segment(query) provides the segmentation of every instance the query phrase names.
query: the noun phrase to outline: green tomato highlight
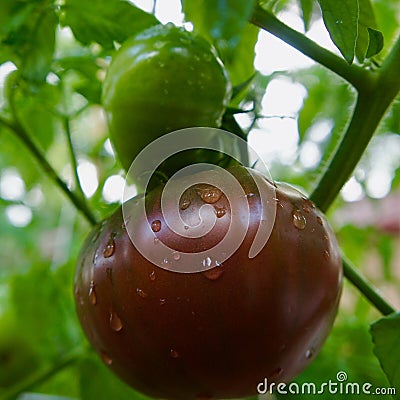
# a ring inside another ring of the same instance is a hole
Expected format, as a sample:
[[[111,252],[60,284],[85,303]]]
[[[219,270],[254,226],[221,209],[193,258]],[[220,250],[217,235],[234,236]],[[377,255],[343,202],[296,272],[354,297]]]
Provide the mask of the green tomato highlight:
[[[203,38],[171,24],[154,26],[127,40],[116,53],[109,67],[103,87],[103,103],[110,130],[110,138],[123,167],[127,170],[139,152],[150,143],[162,135],[182,128],[202,126],[207,127],[219,127],[224,113],[231,96],[231,85],[226,71],[214,48]],[[161,171],[169,176],[183,166],[193,162],[208,162],[209,152],[202,150],[195,153],[186,155],[186,162],[181,158],[177,165],[177,158],[165,164]]]

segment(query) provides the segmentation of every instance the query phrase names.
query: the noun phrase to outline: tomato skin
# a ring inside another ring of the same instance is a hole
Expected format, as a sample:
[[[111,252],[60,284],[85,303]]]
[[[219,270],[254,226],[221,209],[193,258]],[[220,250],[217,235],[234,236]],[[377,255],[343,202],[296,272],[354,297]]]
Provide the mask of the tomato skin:
[[[212,46],[204,39],[183,29],[167,24],[152,27],[126,41],[115,55],[109,68],[103,87],[103,103],[109,124],[111,140],[123,166],[127,171],[138,153],[148,144],[165,133],[184,128],[200,126],[211,127],[220,127],[222,117],[231,94],[231,86],[225,69]],[[170,175],[170,169],[176,170],[173,165],[163,169]],[[200,153],[198,157],[201,161],[205,161]]]
[[[81,253],[76,274],[75,293],[77,311],[83,327],[91,343],[113,371],[134,388],[156,398],[183,400],[204,398],[217,399],[238,398],[256,394],[257,384],[267,378],[269,383],[290,381],[312,362],[330,331],[337,311],[342,285],[342,268],[340,255],[336,239],[323,214],[293,189],[278,185],[276,190],[277,210],[275,225],[267,244],[257,256],[250,260],[248,252],[260,220],[260,198],[248,172],[241,167],[233,171],[246,193],[255,194],[248,197],[251,218],[245,240],[237,251],[218,268],[223,272],[207,276],[205,272],[191,273],[175,273],[155,266],[140,254],[132,244],[123,226],[123,220],[120,209],[89,235]],[[149,193],[146,199],[149,212],[148,221],[159,220],[162,227],[157,234],[158,239],[172,244],[176,240],[162,218],[160,207],[161,188]],[[226,209],[226,215],[218,220],[213,230],[199,241],[211,243],[225,234],[230,215],[227,199],[224,195],[213,205]],[[301,230],[293,222],[293,210],[300,210],[307,222]],[[109,244],[113,237],[114,253],[105,258],[103,251]],[[199,199],[186,212],[197,213],[202,203]]]

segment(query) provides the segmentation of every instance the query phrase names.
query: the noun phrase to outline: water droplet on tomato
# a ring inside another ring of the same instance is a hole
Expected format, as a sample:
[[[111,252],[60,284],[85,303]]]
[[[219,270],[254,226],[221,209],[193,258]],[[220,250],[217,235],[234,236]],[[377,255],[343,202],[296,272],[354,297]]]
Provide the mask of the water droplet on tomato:
[[[203,272],[203,274],[207,279],[212,280],[216,280],[219,278],[220,278],[224,271],[221,267],[215,267],[213,268]]]
[[[205,203],[212,204],[216,203],[221,197],[222,195],[222,191],[215,187],[209,187],[211,188],[206,188],[198,189],[197,192],[200,197]]]
[[[205,257],[207,258],[203,259],[202,263],[203,267],[209,267],[207,268],[211,267],[212,263],[212,261],[210,257]]]
[[[136,291],[138,295],[142,298],[147,298],[148,295],[147,294],[145,291],[139,288],[137,288]]]
[[[226,212],[225,208],[221,207],[215,207],[215,210],[217,218],[219,218],[223,217],[226,213]]]
[[[173,255],[173,259],[176,261],[179,261],[181,257],[181,254],[178,252],[173,252],[172,255]]]
[[[151,281],[155,281],[156,280],[156,276],[155,271],[152,271],[149,275]]]
[[[158,238],[154,238],[154,242],[153,240],[154,244],[158,244],[159,243],[159,239]]]
[[[191,204],[191,201],[190,200],[185,198],[184,200],[183,198],[180,204],[180,209],[183,210],[187,209]]]
[[[314,209],[316,208],[314,203],[309,199],[303,196],[301,196],[302,200],[303,200],[306,207],[309,208]]]
[[[94,306],[97,302],[97,298],[95,290],[95,285],[93,279],[90,283],[89,292],[88,294],[89,296],[90,301]]]
[[[159,300],[160,305],[162,305],[166,304],[166,302],[167,300],[163,298]]]
[[[328,250],[324,250],[323,255],[326,260],[329,260],[330,256],[330,254]]]
[[[306,219],[299,209],[295,209],[292,213],[293,223],[296,228],[301,230],[305,229],[306,225]]]
[[[255,196],[255,194],[253,193],[249,193],[245,195],[247,196],[245,197],[250,198]]]
[[[277,204],[277,206],[281,207],[279,208],[284,208],[284,206],[281,202],[280,199],[279,199],[276,197],[273,198],[273,199]]]
[[[113,311],[110,315],[110,325],[113,330],[117,332],[121,331],[123,327],[123,324],[119,316],[114,312]]]
[[[315,349],[311,348],[307,350],[305,354],[305,356],[308,360],[309,359],[314,355],[314,350]]]
[[[161,222],[160,220],[157,220],[153,221],[151,225],[151,230],[152,228],[153,232],[159,232],[161,229]]]
[[[179,357],[179,354],[176,350],[172,349],[170,351],[170,355],[172,358],[176,358],[175,359]]]
[[[105,352],[101,352],[101,358],[106,365],[110,365],[112,364],[112,360],[110,356],[108,356]]]
[[[317,219],[318,224],[322,226],[323,224],[322,218],[318,216]]]
[[[103,254],[104,258],[108,258],[112,256],[114,254],[115,250],[115,244],[113,236],[111,236],[108,241],[104,249],[103,250]]]
[[[98,254],[97,250],[96,250],[93,256],[93,265],[96,266],[97,262]]]

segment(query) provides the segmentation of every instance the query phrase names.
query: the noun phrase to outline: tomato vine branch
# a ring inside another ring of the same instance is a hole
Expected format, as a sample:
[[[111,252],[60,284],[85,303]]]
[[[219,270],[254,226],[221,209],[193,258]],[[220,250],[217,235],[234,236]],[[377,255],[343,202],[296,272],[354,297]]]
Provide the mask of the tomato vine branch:
[[[282,22],[271,13],[257,5],[250,19],[250,22],[262,29],[272,34],[283,41],[318,63],[329,69],[344,79],[356,88],[362,88],[369,84],[370,77],[370,72],[356,65],[349,65],[345,60],[319,45],[301,33],[291,28]]]
[[[375,73],[354,65],[350,66],[346,61],[321,47],[305,36],[282,23],[275,16],[258,6],[255,10],[251,19],[252,23],[269,32],[340,76],[352,85],[358,92],[357,101],[349,124],[341,141],[331,157],[310,197],[324,213],[329,208],[358,163],[377,128],[386,111],[399,92],[400,88],[400,37],[387,57],[379,71]],[[359,290],[384,316],[396,311],[357,270],[347,259],[343,258],[344,274]]]
[[[373,306],[374,306],[385,316],[396,312],[395,308],[392,307],[367,280],[358,272],[356,267],[345,257],[342,257],[344,272],[345,276],[350,280],[355,287],[359,289]]]
[[[75,193],[71,191],[63,180],[59,176],[47,160],[45,156],[20,124],[8,121],[0,117],[0,123],[14,133],[22,142],[36,159],[41,167],[51,180],[53,180],[58,187],[62,190],[75,206],[78,210],[82,212],[90,224],[95,225],[97,222],[95,217],[85,202],[82,201]]]
[[[72,135],[69,117],[63,117],[63,121],[64,129],[68,146],[69,154],[70,156],[72,169],[74,174],[74,178],[77,190],[82,200],[82,201],[86,201],[85,196],[83,191],[78,173],[78,165],[73,144],[72,139]]]
[[[373,77],[368,86],[359,90],[357,101],[351,120],[342,139],[337,148],[333,153],[330,160],[324,170],[310,198],[319,206],[322,211],[326,211],[332,203],[343,186],[348,179],[361,158],[367,146],[388,108],[400,91],[400,76],[398,72],[400,69],[400,36],[395,45],[382,65],[382,67]]]

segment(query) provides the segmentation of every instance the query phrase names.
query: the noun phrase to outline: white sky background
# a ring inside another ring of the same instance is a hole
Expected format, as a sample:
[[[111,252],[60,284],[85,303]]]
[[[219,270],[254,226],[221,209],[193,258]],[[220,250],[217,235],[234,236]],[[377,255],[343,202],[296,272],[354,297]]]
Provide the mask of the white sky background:
[[[291,165],[298,156],[302,166],[306,169],[317,166],[322,155],[317,144],[330,130],[329,122],[323,122],[310,133],[311,140],[299,149],[297,123],[295,118],[278,118],[282,116],[295,116],[300,109],[307,92],[303,86],[284,77],[277,77],[269,85],[262,103],[264,107],[263,115],[277,117],[260,120],[259,126],[249,134],[249,143],[259,154],[266,163],[276,160],[284,164]],[[353,176],[342,190],[341,195],[347,201],[356,201],[364,197],[364,190],[359,181],[366,178],[367,195],[376,198],[386,197],[390,190],[394,165],[400,151],[400,136],[386,145],[382,141],[374,146],[377,162],[366,177],[366,171],[359,167]],[[293,71],[297,69],[310,67],[314,62],[282,41],[261,30],[256,48],[255,68],[267,75],[275,71]],[[0,194],[3,198],[20,200],[31,197],[32,193],[25,193],[24,183],[15,167],[0,172]],[[183,25],[183,16],[179,0],[157,1],[156,16],[162,23],[172,22],[178,25]],[[79,160],[78,171],[85,195],[89,197],[93,195],[99,185],[96,166],[88,160]],[[13,226],[22,227],[27,225],[33,216],[28,201],[16,206],[8,206],[5,212]],[[124,181],[122,176],[114,175],[107,179],[102,189],[103,199],[109,203],[122,200]],[[336,53],[339,53],[331,41],[322,21],[317,20],[306,35],[322,46]],[[278,18],[296,30],[303,31],[302,19],[293,12],[282,12]],[[16,67],[11,63],[5,63],[0,68],[0,89],[4,82],[4,78]],[[153,8],[153,0],[129,0],[150,13]],[[106,152],[113,156],[113,151],[108,140],[105,146]],[[240,124],[246,125],[246,115],[239,117]],[[63,175],[71,177],[71,171],[67,167]],[[190,23],[184,26],[190,29]],[[383,151],[382,146],[385,146],[387,151]],[[35,188],[36,192],[41,189]]]

